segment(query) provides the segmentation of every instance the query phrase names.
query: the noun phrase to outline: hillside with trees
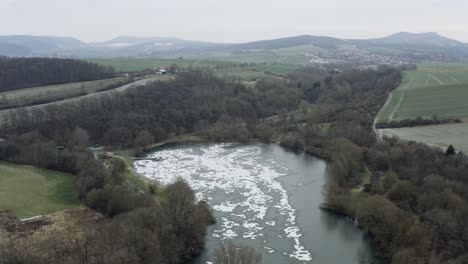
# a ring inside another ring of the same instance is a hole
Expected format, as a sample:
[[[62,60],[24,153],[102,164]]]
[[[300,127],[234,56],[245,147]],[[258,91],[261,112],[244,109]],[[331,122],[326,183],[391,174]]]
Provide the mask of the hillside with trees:
[[[88,81],[114,77],[114,69],[79,60],[51,58],[16,58],[0,57],[0,92],[15,90],[25,88],[66,83]]]
[[[378,141],[373,133],[373,120],[387,98],[388,92],[396,88],[401,80],[400,71],[390,67],[380,67],[375,70],[348,69],[342,73],[313,68],[303,68],[286,77],[260,80],[252,87],[240,82],[220,79],[205,71],[193,71],[182,74],[170,82],[158,82],[106,98],[92,99],[31,112],[17,111],[5,117],[3,135],[11,135],[17,132],[41,139],[37,144],[53,141],[70,148],[95,143],[105,144],[117,148],[139,148],[174,137],[193,134],[210,141],[247,141],[254,138],[311,153],[330,161],[331,182],[323,189],[326,196],[325,209],[355,218],[363,230],[370,235],[390,262],[396,264],[434,263],[457,264],[467,263],[468,241],[468,209],[467,182],[468,158],[462,154],[447,153],[421,144],[400,142],[392,138]],[[50,146],[48,154],[32,155],[33,149],[39,153],[47,148],[32,145],[23,136],[9,138],[1,147],[2,159],[50,167],[68,164],[60,159],[41,161],[40,157],[53,155],[54,148]],[[118,188],[106,187],[101,173],[94,175],[96,168],[84,166],[90,179],[84,178],[82,187],[88,206],[113,216],[113,211],[108,211],[113,200],[123,197]],[[77,170],[77,175],[86,175]]]

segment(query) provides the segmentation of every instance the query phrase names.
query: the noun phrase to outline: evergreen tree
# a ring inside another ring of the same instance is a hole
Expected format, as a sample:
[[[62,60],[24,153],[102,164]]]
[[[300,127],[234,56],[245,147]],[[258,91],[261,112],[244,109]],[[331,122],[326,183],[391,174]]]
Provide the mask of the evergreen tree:
[[[445,153],[446,156],[447,154],[447,156],[456,154],[455,147],[454,149],[453,145],[450,145],[447,149]]]

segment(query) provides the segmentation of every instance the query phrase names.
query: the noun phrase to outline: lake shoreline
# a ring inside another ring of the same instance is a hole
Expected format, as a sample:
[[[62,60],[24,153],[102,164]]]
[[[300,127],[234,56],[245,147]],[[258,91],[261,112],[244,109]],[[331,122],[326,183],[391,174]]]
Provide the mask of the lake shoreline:
[[[257,145],[257,143],[262,143],[258,140],[255,140],[247,142],[214,142],[206,140],[198,140],[194,142],[193,140],[189,141],[184,141],[178,140],[175,142],[166,142],[155,148],[150,151],[146,151],[144,155],[149,155],[153,152],[163,151],[167,151],[167,148],[171,149],[174,145],[177,150],[179,147],[179,145],[188,144],[192,144],[196,145],[203,144],[238,144],[242,147],[244,146],[248,147],[250,145]],[[317,155],[313,155],[310,150],[308,151],[301,149],[288,148],[279,144],[271,143],[269,144],[265,144],[265,146],[270,145],[276,148],[282,149],[286,153],[292,153],[296,156],[291,156],[293,160],[300,160],[303,158],[293,158],[298,156],[296,155],[304,155],[305,158],[309,157],[317,159],[327,163],[327,160]],[[344,214],[334,216],[344,220],[349,219],[349,216]],[[307,209],[308,213],[314,212],[315,210],[322,211],[319,205],[317,205],[317,208]],[[148,179],[147,175],[145,176],[144,174],[138,173],[140,177]],[[321,197],[321,191],[322,186],[320,186],[317,192]],[[358,232],[367,238],[365,234],[362,230]],[[369,240],[370,244],[375,244],[373,240]],[[319,202],[323,203],[323,198],[321,198]],[[330,214],[330,217],[334,217],[328,212],[325,214]],[[308,187],[304,187],[305,189],[310,188]],[[324,175],[325,179],[328,177]],[[292,155],[290,154],[283,154],[286,155]],[[214,203],[212,206],[216,205]],[[184,167],[183,165],[180,166]]]

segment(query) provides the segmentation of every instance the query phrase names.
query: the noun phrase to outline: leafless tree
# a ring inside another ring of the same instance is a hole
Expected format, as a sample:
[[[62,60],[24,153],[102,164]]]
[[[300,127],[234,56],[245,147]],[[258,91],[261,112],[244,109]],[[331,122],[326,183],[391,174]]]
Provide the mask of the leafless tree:
[[[214,264],[262,264],[262,255],[256,252],[253,248],[245,246],[236,245],[236,244],[232,242],[228,242],[228,243],[217,249],[214,256],[213,260]]]

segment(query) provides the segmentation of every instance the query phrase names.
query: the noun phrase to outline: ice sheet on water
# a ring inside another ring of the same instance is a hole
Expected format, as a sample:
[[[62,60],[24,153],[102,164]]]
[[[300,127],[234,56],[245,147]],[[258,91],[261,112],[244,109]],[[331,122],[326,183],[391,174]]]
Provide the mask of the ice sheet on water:
[[[218,228],[210,235],[221,240],[232,239],[238,237],[255,240],[261,237],[263,241],[271,228],[278,228],[284,232],[284,239],[291,241],[293,250],[285,255],[303,262],[311,261],[311,254],[301,243],[300,239],[301,235],[300,230],[296,223],[296,212],[289,202],[288,194],[286,190],[277,179],[285,175],[283,171],[287,168],[278,169],[272,160],[257,163],[256,159],[260,156],[261,148],[257,146],[243,146],[239,148],[233,148],[226,144],[214,144],[195,151],[190,147],[169,149],[158,151],[154,156],[162,157],[162,161],[138,161],[134,164],[137,172],[149,178],[158,180],[165,185],[171,183],[180,177],[186,181],[195,191],[197,199],[206,199],[218,215],[222,215]],[[269,253],[276,252],[272,247],[265,247]],[[275,220],[267,218],[275,214]],[[283,217],[283,221],[277,221],[279,217]],[[283,237],[281,234],[276,237]]]

